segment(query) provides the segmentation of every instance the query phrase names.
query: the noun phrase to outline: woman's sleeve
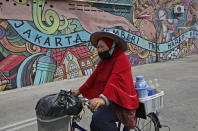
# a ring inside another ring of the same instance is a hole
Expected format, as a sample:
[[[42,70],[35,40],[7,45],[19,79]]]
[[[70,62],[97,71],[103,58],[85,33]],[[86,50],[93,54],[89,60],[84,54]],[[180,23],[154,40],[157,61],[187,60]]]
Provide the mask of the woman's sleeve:
[[[132,77],[131,68],[130,62],[129,62],[127,57],[118,57],[114,65],[112,73],[106,85],[105,89],[102,94],[117,104],[123,107],[130,109],[134,109],[138,107],[138,98],[136,92],[134,88],[133,81]]]

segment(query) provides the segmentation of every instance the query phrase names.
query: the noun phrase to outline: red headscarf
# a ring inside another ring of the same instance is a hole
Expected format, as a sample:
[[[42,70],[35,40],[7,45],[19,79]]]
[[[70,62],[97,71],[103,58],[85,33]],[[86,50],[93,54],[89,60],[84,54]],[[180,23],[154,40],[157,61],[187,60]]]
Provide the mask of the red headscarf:
[[[107,38],[108,37],[103,37],[100,39],[98,40],[103,40],[109,48],[110,50],[111,48],[113,43],[113,39]]]

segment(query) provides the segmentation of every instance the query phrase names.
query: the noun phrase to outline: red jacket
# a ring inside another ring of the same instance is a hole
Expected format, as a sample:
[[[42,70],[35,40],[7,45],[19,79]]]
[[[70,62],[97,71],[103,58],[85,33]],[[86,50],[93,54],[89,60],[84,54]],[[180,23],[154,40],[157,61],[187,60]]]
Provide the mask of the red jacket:
[[[81,86],[79,90],[81,94],[89,99],[96,98],[101,94],[105,95],[108,98],[117,104],[127,109],[134,109],[138,108],[139,104],[138,96],[137,95],[134,87],[133,78],[132,80],[131,66],[129,61],[127,57],[121,49],[117,48],[114,49],[116,49],[110,59],[106,61],[100,60],[95,70],[85,83]]]

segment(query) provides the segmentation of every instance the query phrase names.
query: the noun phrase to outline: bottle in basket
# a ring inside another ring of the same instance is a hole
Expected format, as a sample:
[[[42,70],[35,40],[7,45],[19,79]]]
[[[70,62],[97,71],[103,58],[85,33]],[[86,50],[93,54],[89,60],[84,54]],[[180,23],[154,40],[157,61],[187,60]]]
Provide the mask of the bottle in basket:
[[[136,76],[135,88],[145,88],[147,84],[145,80],[144,81],[144,76]]]
[[[135,88],[139,98],[143,98],[148,96],[148,91],[146,87],[147,85],[146,81],[144,80],[144,76],[136,76]]]
[[[148,89],[147,87],[148,91],[148,96],[155,95],[156,94],[156,90],[154,84],[153,86],[152,80],[149,80],[148,83]]]
[[[158,81],[159,80],[155,78],[153,81],[153,85],[154,85],[157,93],[160,93],[161,91],[160,86]]]
[[[152,87],[150,88],[155,89],[155,86],[152,81],[153,80],[149,80],[148,83],[149,87]]]

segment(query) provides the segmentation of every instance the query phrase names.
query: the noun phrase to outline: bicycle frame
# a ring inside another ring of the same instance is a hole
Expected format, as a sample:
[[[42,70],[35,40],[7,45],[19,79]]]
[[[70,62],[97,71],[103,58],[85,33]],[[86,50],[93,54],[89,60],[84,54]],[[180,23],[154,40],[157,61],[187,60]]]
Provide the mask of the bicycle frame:
[[[76,122],[78,117],[75,118],[74,116],[71,121],[71,124],[70,125],[72,129],[72,131],[76,131],[74,130],[77,129],[81,131],[88,131],[85,129],[80,125]],[[138,116],[137,117],[137,118],[141,118],[146,119],[146,116],[149,114],[146,114],[145,109],[145,107],[143,103],[139,104],[143,106],[140,106],[139,111],[138,111],[135,113],[139,112]],[[152,112],[149,113],[153,116],[151,117],[154,117],[157,123],[156,122],[156,126],[158,127],[158,129],[162,127],[165,127],[165,125],[161,125],[158,117],[156,113]],[[118,122],[118,127],[119,131],[121,131],[121,124],[122,123]],[[133,130],[137,131],[141,131],[141,130],[136,124],[136,128]],[[128,131],[128,129],[124,126],[122,130],[124,131]],[[85,104],[89,101],[85,100],[84,99],[84,103],[88,108],[88,104]]]
[[[78,125],[76,122],[72,122],[72,131],[75,131],[76,128],[82,131],[87,131],[87,130]]]

